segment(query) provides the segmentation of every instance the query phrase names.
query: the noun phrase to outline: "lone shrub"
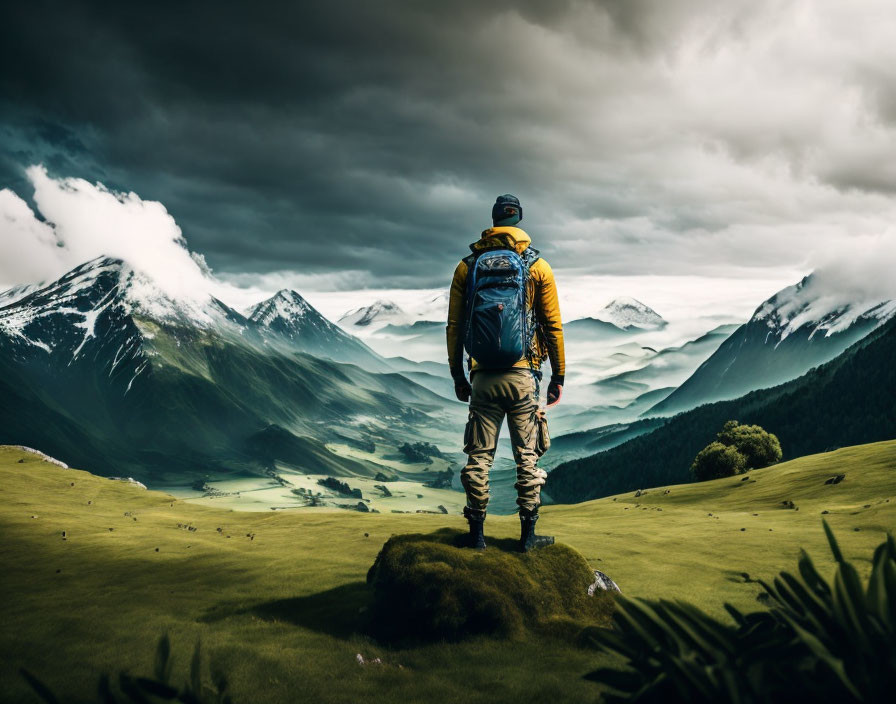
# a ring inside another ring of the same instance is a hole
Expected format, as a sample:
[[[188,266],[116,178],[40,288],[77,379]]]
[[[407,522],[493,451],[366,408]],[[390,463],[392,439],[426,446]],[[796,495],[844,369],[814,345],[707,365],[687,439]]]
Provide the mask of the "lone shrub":
[[[366,578],[373,592],[373,602],[370,608],[372,633],[378,638],[389,641],[409,641],[456,640],[479,634],[521,639],[531,629],[574,636],[586,625],[608,625],[613,599],[603,592],[592,597],[586,594],[595,576],[584,557],[570,547],[560,544],[523,554],[514,551],[516,540],[491,540],[484,552],[454,546],[462,534],[453,529],[443,529],[427,535],[415,534],[393,536],[384,546]]]
[[[698,453],[691,467],[692,474],[697,481],[701,481],[734,475],[752,469],[764,468],[781,460],[782,452],[778,438],[757,425],[742,425],[733,420],[727,422],[717,435],[717,439]]]
[[[692,465],[691,470],[692,474],[697,481],[704,481],[734,475],[745,471],[746,465],[745,457],[734,447],[725,445],[720,442],[715,441],[699,452]]]
[[[728,421],[718,435],[718,441],[726,445],[733,446],[745,457],[747,469],[760,469],[779,462],[782,457],[782,450],[778,438],[757,425],[742,425],[735,421]]]

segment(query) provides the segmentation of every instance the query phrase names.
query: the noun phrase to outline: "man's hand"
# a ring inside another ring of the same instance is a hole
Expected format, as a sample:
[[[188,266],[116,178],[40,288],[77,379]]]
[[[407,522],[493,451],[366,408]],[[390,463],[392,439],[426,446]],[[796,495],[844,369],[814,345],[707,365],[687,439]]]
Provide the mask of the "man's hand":
[[[458,400],[465,403],[469,402],[471,396],[472,390],[470,383],[464,378],[463,379],[455,380],[455,393]]]
[[[551,379],[547,392],[547,407],[551,407],[559,403],[562,396],[563,383],[563,379],[555,377]]]
[[[452,376],[454,380],[455,393],[458,400],[465,403],[469,402],[472,392],[471,386],[462,370],[452,370]]]

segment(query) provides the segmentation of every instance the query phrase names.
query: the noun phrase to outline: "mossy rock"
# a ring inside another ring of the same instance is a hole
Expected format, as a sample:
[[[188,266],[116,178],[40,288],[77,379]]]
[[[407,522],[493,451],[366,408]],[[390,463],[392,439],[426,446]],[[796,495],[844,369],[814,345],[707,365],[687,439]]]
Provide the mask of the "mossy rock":
[[[516,541],[491,539],[485,552],[456,546],[464,533],[448,528],[429,534],[410,534],[394,536],[387,541],[367,575],[367,581],[372,591],[371,626],[374,636],[387,641],[407,641],[458,640],[476,634],[522,639],[533,631],[572,639],[586,626],[608,626],[613,608],[612,597],[606,594],[588,595],[588,588],[594,580],[594,573],[583,556],[567,545],[557,544],[525,554],[516,551]]]

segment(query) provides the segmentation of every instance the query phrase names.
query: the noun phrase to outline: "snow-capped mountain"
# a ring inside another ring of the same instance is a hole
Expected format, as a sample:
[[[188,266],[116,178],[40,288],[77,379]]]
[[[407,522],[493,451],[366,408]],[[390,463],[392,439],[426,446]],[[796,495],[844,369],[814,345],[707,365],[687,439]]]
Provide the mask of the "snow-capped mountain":
[[[811,368],[832,360],[853,344],[896,315],[896,300],[866,300],[838,287],[835,282],[820,279],[813,273],[798,283],[779,292],[760,305],[746,324],[738,328],[696,372],[666,399],[652,409],[651,413],[670,414],[712,401],[734,398],[754,390],[774,386],[802,375]]]
[[[44,284],[27,284],[14,287],[4,291],[0,291],[0,308],[10,305],[31,293],[41,288]]]
[[[354,326],[363,328],[375,325],[379,327],[388,324],[408,324],[412,319],[394,302],[384,299],[380,299],[368,306],[361,307],[348,311],[337,322],[344,327]]]
[[[273,296],[251,307],[246,313],[249,321],[267,331],[271,331],[284,338],[303,352],[340,361],[360,364],[376,370],[385,370],[388,364],[360,341],[327,319],[295,291],[284,289]]]
[[[832,290],[811,273],[798,283],[779,292],[761,305],[753,315],[751,322],[763,322],[768,329],[769,340],[778,345],[791,334],[799,330],[809,331],[809,338],[819,335],[829,337],[845,331],[857,323],[864,321],[884,322],[896,314],[896,300],[868,300],[863,297],[858,300],[850,300],[840,292]]]
[[[239,334],[247,322],[242,316],[214,298],[174,300],[160,289],[147,277],[120,260],[101,257],[82,264],[55,281],[42,286],[25,287],[2,294],[5,299],[14,301],[0,308],[0,331],[20,355],[38,350],[54,357],[64,357],[68,363],[91,351],[93,346],[107,344],[111,338],[120,339],[120,349],[114,354],[116,366],[121,363],[133,343],[137,343],[142,335],[153,336],[147,322],[203,329],[214,327],[220,331],[231,330]]]
[[[611,323],[624,330],[656,330],[666,326],[667,322],[650,307],[633,298],[625,297],[620,297],[613,300],[594,316],[596,319]]]
[[[0,310],[0,442],[39,447],[73,465],[110,475],[130,475],[175,484],[213,473],[272,472],[275,458],[303,471],[376,474],[376,466],[333,452],[325,443],[357,442],[395,446],[414,438],[421,440],[440,434],[440,425],[427,414],[444,406],[444,400],[397,373],[379,374],[372,367],[380,359],[365,346],[324,319],[297,294],[285,291],[255,307],[251,320],[212,297],[176,299],[132,267],[117,259],[98,258],[73,269],[56,281],[28,292]],[[294,439],[305,449],[285,459],[257,439],[260,430],[274,427],[278,438]],[[372,363],[341,364],[324,357],[361,355]],[[297,354],[307,345],[323,347],[328,354]]]
[[[294,291],[287,289],[282,289],[273,296],[251,307],[247,312],[249,319],[269,327],[280,326],[285,332],[294,333],[300,330],[310,317],[316,321],[317,317],[328,323],[301,295]]]

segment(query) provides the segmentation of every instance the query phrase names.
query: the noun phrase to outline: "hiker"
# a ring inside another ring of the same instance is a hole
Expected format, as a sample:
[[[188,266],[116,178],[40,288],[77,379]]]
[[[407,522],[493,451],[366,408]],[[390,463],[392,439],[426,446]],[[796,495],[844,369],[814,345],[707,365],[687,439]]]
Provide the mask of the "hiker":
[[[489,472],[494,460],[500,428],[506,415],[517,469],[516,489],[521,525],[520,550],[526,551],[554,543],[553,537],[535,535],[541,489],[548,475],[535,464],[549,443],[544,412],[537,407],[543,361],[549,358],[552,374],[547,392],[547,407],[555,405],[561,399],[565,370],[564,344],[557,291],[551,267],[530,244],[532,239],[517,225],[523,217],[522,205],[514,195],[499,195],[492,209],[493,227],[482,232],[480,239],[470,245],[472,252],[457,265],[451,285],[446,333],[449,364],[458,400],[470,403],[464,438],[468,460],[460,475],[468,501],[463,513],[470,525],[466,545],[484,550],[484,523],[489,496]],[[464,350],[468,353],[469,382],[465,373]]]

